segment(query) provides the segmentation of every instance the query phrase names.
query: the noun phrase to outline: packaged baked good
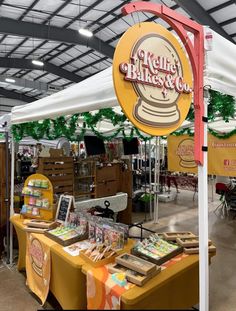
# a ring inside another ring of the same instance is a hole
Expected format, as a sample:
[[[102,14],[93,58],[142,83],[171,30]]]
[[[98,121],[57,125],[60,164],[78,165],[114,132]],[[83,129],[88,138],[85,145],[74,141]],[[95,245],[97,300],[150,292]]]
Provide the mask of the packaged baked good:
[[[46,198],[45,198],[41,200],[41,206],[44,208],[49,208],[49,200]]]
[[[90,218],[92,219],[89,219],[88,223],[89,235],[89,241],[92,243],[94,243],[96,239],[96,234],[95,236],[96,232],[95,234],[96,224],[94,218]]]
[[[22,205],[22,207],[20,213],[23,214],[27,213],[27,205]]]
[[[26,210],[26,212],[30,214],[32,213],[32,208],[33,210],[32,206],[26,205],[27,212]]]
[[[112,229],[112,228],[108,223],[104,223],[103,226],[103,236],[104,244],[107,246],[111,244],[110,236],[110,232]]]
[[[36,199],[34,197],[30,197],[29,200],[29,205],[36,205]]]
[[[125,244],[127,243],[129,235],[129,226],[125,224],[121,223],[117,223],[116,222],[115,227],[117,226],[118,230],[120,230],[124,232],[124,240]]]
[[[37,189],[34,189],[33,191],[33,195],[37,197],[40,197],[41,195],[41,191]]]
[[[48,181],[46,180],[41,180],[41,187],[47,189],[48,187]]]
[[[74,226],[74,227],[78,227],[79,225],[79,219],[78,214],[74,212],[70,212],[69,215],[69,217],[68,224]]]
[[[111,229],[109,234],[110,244],[113,249],[120,249],[124,248],[124,232],[117,229]]]
[[[82,214],[81,215],[80,213],[79,224],[81,228],[81,232],[85,233],[87,232],[88,222],[86,215]]]
[[[40,179],[36,179],[35,182],[35,187],[41,187],[41,180]]]
[[[38,216],[39,214],[39,209],[37,207],[33,207],[32,210],[32,215],[34,216]]]
[[[22,191],[22,194],[29,195],[33,194],[33,190],[32,189],[28,187],[24,187]]]
[[[34,179],[30,179],[28,183],[28,186],[35,186],[35,180]]]
[[[42,205],[42,200],[40,199],[36,199],[36,203],[34,204],[38,207],[41,207]]]
[[[103,243],[104,239],[103,241],[103,227],[102,223],[98,223],[100,222],[96,223],[95,231],[96,243],[99,244]]]

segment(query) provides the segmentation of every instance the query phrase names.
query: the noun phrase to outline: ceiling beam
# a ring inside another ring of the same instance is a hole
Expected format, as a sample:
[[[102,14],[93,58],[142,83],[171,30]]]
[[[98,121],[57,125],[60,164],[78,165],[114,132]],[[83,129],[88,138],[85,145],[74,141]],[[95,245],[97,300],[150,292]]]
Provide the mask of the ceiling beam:
[[[173,0],[184,10],[195,20],[199,23],[203,25],[209,25],[211,29],[215,31],[230,41],[234,43],[236,43],[234,41],[228,33],[212,18],[210,14],[206,12],[202,6],[195,0],[190,1],[188,0]]]
[[[222,3],[206,11],[210,14],[214,13],[216,12],[227,7],[228,6],[233,5],[231,4],[236,4],[236,1],[234,0],[229,0],[229,1]]]
[[[63,89],[63,87],[57,86],[50,83],[50,88],[48,84],[44,82],[36,81],[20,78],[13,77],[6,75],[0,74],[0,82],[1,86],[6,85],[17,86],[30,89],[34,89],[38,90],[42,92],[46,92],[50,89],[51,91],[53,88],[58,91]],[[15,82],[6,82],[7,77],[8,78],[11,78],[15,80]]]
[[[9,18],[1,17],[0,32],[1,33],[9,35],[16,35],[31,38],[43,39],[61,42],[68,44],[81,45],[87,46],[111,58],[112,60],[114,52],[114,47],[110,46],[98,38],[94,36],[90,38],[87,38],[79,34],[78,31],[72,29],[68,29],[34,23],[15,20]]]
[[[44,66],[43,67],[35,66],[30,59],[14,58],[10,58],[0,57],[0,67],[5,68],[25,69],[46,71],[53,74],[66,79],[73,82],[79,82],[83,80],[83,78],[77,75],[57,66],[51,63],[44,62]]]
[[[20,93],[15,92],[11,90],[3,89],[5,88],[0,87],[0,95],[2,95],[4,97],[12,99],[15,99],[29,103],[34,101],[38,100],[37,98],[24,95]]]

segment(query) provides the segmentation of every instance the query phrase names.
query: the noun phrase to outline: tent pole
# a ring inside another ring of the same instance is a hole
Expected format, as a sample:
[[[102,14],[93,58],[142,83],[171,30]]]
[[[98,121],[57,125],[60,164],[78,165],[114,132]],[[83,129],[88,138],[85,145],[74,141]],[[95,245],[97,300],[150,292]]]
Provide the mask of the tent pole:
[[[199,234],[199,283],[200,305],[200,310],[207,311],[209,310],[209,265],[208,242],[208,193],[207,170],[207,154],[206,150],[203,154],[203,166],[198,165],[198,185],[199,193],[198,200]],[[204,146],[208,146],[207,137],[207,124],[208,123],[204,122]],[[205,90],[204,99],[204,116],[207,117],[207,95]]]
[[[149,191],[150,195],[152,191],[151,192],[152,188],[151,184],[152,182],[152,174],[151,159],[151,140],[149,140]],[[149,204],[150,214],[150,219],[154,218],[153,217],[152,212],[152,204],[151,195],[150,198]]]
[[[7,243],[6,241],[7,249],[7,257],[6,261],[8,265],[9,263],[9,256],[10,258],[9,249],[9,218],[10,214],[9,203],[9,135],[7,129],[5,132],[5,162],[6,160],[5,167],[6,176],[5,180],[6,182],[6,186],[5,190],[6,190],[5,196],[6,214],[6,237]]]
[[[15,162],[15,148],[14,139],[12,136],[11,143],[11,180],[11,199],[10,212],[10,216],[14,215],[14,180]],[[13,227],[11,221],[10,223],[10,264],[14,263],[13,262]]]
[[[161,140],[159,135],[158,137],[158,165],[157,180],[157,189],[159,193],[160,191],[160,154],[161,156],[160,151],[160,146],[161,148],[160,144]]]
[[[158,167],[157,163],[158,155],[158,138],[156,135],[155,140],[155,169],[154,182],[155,186],[154,187],[155,191],[154,208],[154,222],[155,224],[158,223],[158,198],[157,194],[158,190],[157,185],[157,177]]]

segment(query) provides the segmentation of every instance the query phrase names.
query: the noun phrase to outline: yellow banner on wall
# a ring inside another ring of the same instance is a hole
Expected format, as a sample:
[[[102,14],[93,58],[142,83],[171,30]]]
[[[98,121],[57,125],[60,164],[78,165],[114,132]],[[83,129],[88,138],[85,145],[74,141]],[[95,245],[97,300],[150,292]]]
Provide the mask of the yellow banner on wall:
[[[179,136],[170,135],[167,140],[168,144],[168,170],[171,171],[185,172],[192,173],[197,173],[197,166],[194,160],[194,137],[191,137],[187,135],[183,135]]]
[[[219,139],[208,133],[208,175],[230,176],[232,177],[236,176],[236,134],[227,139]],[[172,135],[167,138],[168,148],[168,171],[174,171],[192,173],[197,173],[197,166],[194,160],[194,138],[187,135],[176,136]]]
[[[208,156],[208,173],[211,174],[223,176],[229,176],[233,177],[236,176],[236,135],[234,135],[227,139],[219,139],[208,133],[208,151],[209,149]]]

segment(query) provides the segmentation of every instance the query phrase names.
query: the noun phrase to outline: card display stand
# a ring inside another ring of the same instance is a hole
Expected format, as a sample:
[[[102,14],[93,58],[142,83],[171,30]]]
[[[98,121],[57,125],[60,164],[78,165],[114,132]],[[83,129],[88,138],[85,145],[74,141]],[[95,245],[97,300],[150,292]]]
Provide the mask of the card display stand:
[[[184,247],[199,247],[199,238],[197,237],[190,237],[186,238],[177,238],[176,241],[178,244]],[[213,243],[212,242],[211,240],[208,240],[208,244],[209,246]]]
[[[192,233],[193,232],[189,232],[183,231],[185,232],[164,232],[163,235],[164,239],[168,241],[176,241],[177,238],[194,238],[197,236]]]
[[[28,177],[25,182],[23,190],[24,190],[24,207],[28,210],[24,213],[22,213],[23,217],[28,218],[48,220],[53,220],[53,187],[49,179],[45,176],[41,174],[33,174]],[[25,193],[25,188],[32,189],[31,193]],[[43,207],[42,204],[43,200],[47,202],[47,207]],[[31,213],[36,210],[39,213]],[[34,199],[35,203],[31,203],[33,202],[32,198]],[[33,182],[37,180],[37,183]],[[41,186],[45,184],[47,186]],[[41,183],[38,182],[41,181]]]
[[[51,239],[63,246],[68,246],[79,241],[81,241],[87,239],[88,235],[86,234],[82,235],[78,235],[70,237],[63,239],[59,237],[61,236],[57,236],[51,233],[50,234],[50,229],[49,231],[45,231],[44,234]]]
[[[126,253],[116,257],[115,262],[125,267],[135,271],[138,272],[143,275],[147,275],[156,271],[156,265],[152,263],[142,259],[136,256]]]
[[[156,259],[140,251],[139,251],[137,247],[134,247],[131,251],[132,254],[150,262],[151,262],[157,265],[160,265],[174,257],[183,252],[183,248],[182,246],[178,246],[176,249],[163,256],[159,257],[156,258]]]
[[[131,269],[125,267],[119,264],[115,263],[116,264],[112,264],[108,265],[108,269],[109,273],[113,274],[114,273],[125,273],[126,277],[128,281],[135,284],[139,286],[143,286],[147,281],[151,279],[156,275],[161,272],[161,267],[157,266],[156,265],[156,270],[151,273],[147,274],[149,275],[144,275]]]

